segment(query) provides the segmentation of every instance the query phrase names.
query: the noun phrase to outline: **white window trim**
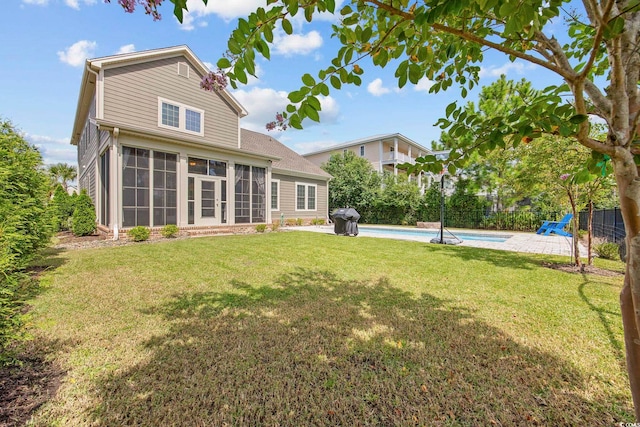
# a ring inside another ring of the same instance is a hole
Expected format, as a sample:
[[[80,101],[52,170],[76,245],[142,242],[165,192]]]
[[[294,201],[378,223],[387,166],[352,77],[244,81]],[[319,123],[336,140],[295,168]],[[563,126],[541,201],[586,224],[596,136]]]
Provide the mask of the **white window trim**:
[[[304,182],[295,182],[295,210],[300,212],[305,211],[310,211],[314,212],[317,211],[318,203],[318,197],[317,184],[311,184]],[[298,186],[305,186],[305,209],[298,209],[297,199],[298,195],[297,190]],[[309,187],[314,187],[315,191],[315,203],[316,207],[313,209],[308,208],[309,197],[309,193],[308,191]]]
[[[271,182],[273,183],[277,183],[277,195],[276,193],[277,199],[277,207],[275,208],[271,207],[271,211],[279,211],[280,209],[280,188],[281,190],[280,184],[280,180],[278,179],[272,179]],[[270,207],[271,205],[271,197],[269,201]],[[296,205],[297,207],[297,203],[296,201]],[[269,195],[272,196],[272,195],[273,194]]]
[[[365,157],[365,145],[361,145],[359,149],[360,158],[361,157]]]
[[[204,110],[199,109],[194,107],[164,98],[158,97],[158,126],[162,128],[200,136],[204,136]],[[162,103],[170,104],[179,108],[179,127],[175,127],[163,124],[162,121]],[[200,132],[196,132],[186,129],[186,111],[187,109],[200,114]]]

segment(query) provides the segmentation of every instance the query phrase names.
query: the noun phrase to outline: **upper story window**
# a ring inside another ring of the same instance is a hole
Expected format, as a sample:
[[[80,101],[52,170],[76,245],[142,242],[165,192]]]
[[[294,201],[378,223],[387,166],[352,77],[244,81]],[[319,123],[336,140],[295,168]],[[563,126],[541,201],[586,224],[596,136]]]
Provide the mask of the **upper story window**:
[[[162,98],[158,98],[158,126],[160,127],[172,129],[201,136],[204,136],[203,121],[204,115],[204,111],[196,108]]]
[[[363,157],[365,156],[365,146],[363,145],[361,146],[360,147],[360,156]]]

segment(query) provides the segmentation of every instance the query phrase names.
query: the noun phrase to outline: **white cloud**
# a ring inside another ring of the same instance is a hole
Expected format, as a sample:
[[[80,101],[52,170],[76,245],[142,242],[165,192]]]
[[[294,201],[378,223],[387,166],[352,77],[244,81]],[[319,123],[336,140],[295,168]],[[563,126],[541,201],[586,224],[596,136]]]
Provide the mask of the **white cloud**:
[[[260,88],[254,88],[248,91],[244,90],[237,90],[232,92],[233,96],[237,99],[239,103],[245,107],[249,114],[241,120],[241,127],[260,132],[265,132],[266,123],[273,121],[276,113],[284,111],[288,103],[287,92],[270,89]]]
[[[195,19],[193,14],[188,12],[187,12],[183,14],[183,20],[181,24],[179,26],[180,29],[186,31],[191,31],[196,28],[195,27],[194,23]]]
[[[320,48],[323,44],[323,40],[319,32],[314,30],[306,34],[296,34],[286,35],[282,31],[278,31],[274,34],[273,53],[285,56],[291,56],[295,54],[306,55]]]
[[[135,45],[133,44],[129,44],[121,46],[117,52],[117,54],[131,53],[136,51]]]
[[[49,0],[23,0],[23,3],[26,4],[31,4],[40,6],[44,6],[48,4],[49,2]]]
[[[62,162],[63,163],[67,163],[75,166],[77,162],[77,154],[76,147],[70,144],[69,138],[54,138],[47,136],[27,134],[25,134],[25,139],[38,148],[43,158],[44,163],[48,165]]]
[[[201,23],[199,19],[211,14],[214,14],[225,21],[229,22],[240,17],[245,17],[255,10],[259,7],[264,7],[265,3],[264,0],[236,0],[232,1],[224,0],[209,0],[206,6],[202,0],[187,0],[187,6],[189,12],[185,13],[183,20],[182,29],[187,30],[193,30],[195,27],[194,22],[198,21],[198,26],[207,26]]]
[[[380,78],[376,78],[376,79],[369,83],[367,87],[367,91],[371,94],[375,96],[381,96],[385,94],[389,93],[392,91],[390,89],[383,86],[383,82]]]
[[[78,67],[83,65],[86,59],[94,55],[94,52],[97,46],[96,42],[86,40],[82,40],[75,43],[64,51],[58,51],[57,53],[60,61],[69,65]]]
[[[292,149],[300,154],[304,154],[323,149],[336,145],[340,143],[339,141],[331,140],[320,140],[316,141],[306,142],[290,144]]]
[[[510,73],[515,73],[521,75],[525,74],[525,72],[536,67],[532,64],[526,64],[522,62],[517,61],[515,62],[508,62],[500,66],[490,66],[486,67],[482,66],[479,73],[479,78],[492,77],[498,77],[502,75],[507,75]]]
[[[434,82],[425,77],[424,77],[414,86],[414,90],[417,91],[424,91],[425,93],[429,93],[430,88],[433,86]]]
[[[65,4],[70,7],[74,9],[79,10],[80,8],[80,3],[82,3],[86,5],[94,5],[96,2],[96,0],[65,0]]]
[[[286,107],[289,103],[286,91],[277,91],[273,89],[256,87],[249,91],[243,90],[237,90],[232,92],[233,96],[241,103],[250,114],[241,120],[241,127],[260,132],[264,132],[267,123],[274,120],[276,113],[285,111]],[[321,105],[320,118],[322,125],[334,123],[337,121],[339,114],[339,106],[333,97],[318,97]],[[303,122],[303,126],[308,127],[318,123],[307,120]]]

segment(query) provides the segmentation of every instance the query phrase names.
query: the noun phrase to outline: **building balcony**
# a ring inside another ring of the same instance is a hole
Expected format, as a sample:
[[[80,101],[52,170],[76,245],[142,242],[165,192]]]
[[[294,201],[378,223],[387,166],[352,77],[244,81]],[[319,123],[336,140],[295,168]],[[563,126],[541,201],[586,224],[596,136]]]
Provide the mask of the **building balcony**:
[[[399,164],[404,163],[408,163],[415,164],[415,158],[403,153],[397,152],[388,152],[383,154],[383,158],[382,160],[384,164],[395,163]]]

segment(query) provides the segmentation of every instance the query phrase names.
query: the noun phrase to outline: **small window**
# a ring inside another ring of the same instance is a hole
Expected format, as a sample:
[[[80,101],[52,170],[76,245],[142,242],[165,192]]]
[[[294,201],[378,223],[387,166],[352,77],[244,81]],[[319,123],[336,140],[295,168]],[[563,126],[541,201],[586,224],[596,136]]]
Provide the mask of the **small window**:
[[[363,145],[361,146],[360,147],[360,156],[363,157],[364,157],[365,153],[365,146]]]
[[[222,177],[226,177],[226,163],[221,161],[210,160],[209,163],[209,175],[212,176]]]
[[[279,210],[279,180],[272,180],[271,185],[271,210]]]
[[[296,210],[305,210],[306,206],[306,186],[304,185],[297,185],[296,188],[297,188],[296,193]]]
[[[308,184],[296,183],[296,211],[316,211],[316,196],[317,186],[312,184]]]
[[[200,133],[201,131],[201,115],[199,112],[188,109],[186,109],[185,114],[185,129],[189,131]]]
[[[195,158],[189,157],[188,160],[188,173],[206,175],[208,174],[208,160],[204,159]]]
[[[179,128],[179,107],[165,102],[162,102],[162,124],[166,126],[170,126],[172,127]]]

